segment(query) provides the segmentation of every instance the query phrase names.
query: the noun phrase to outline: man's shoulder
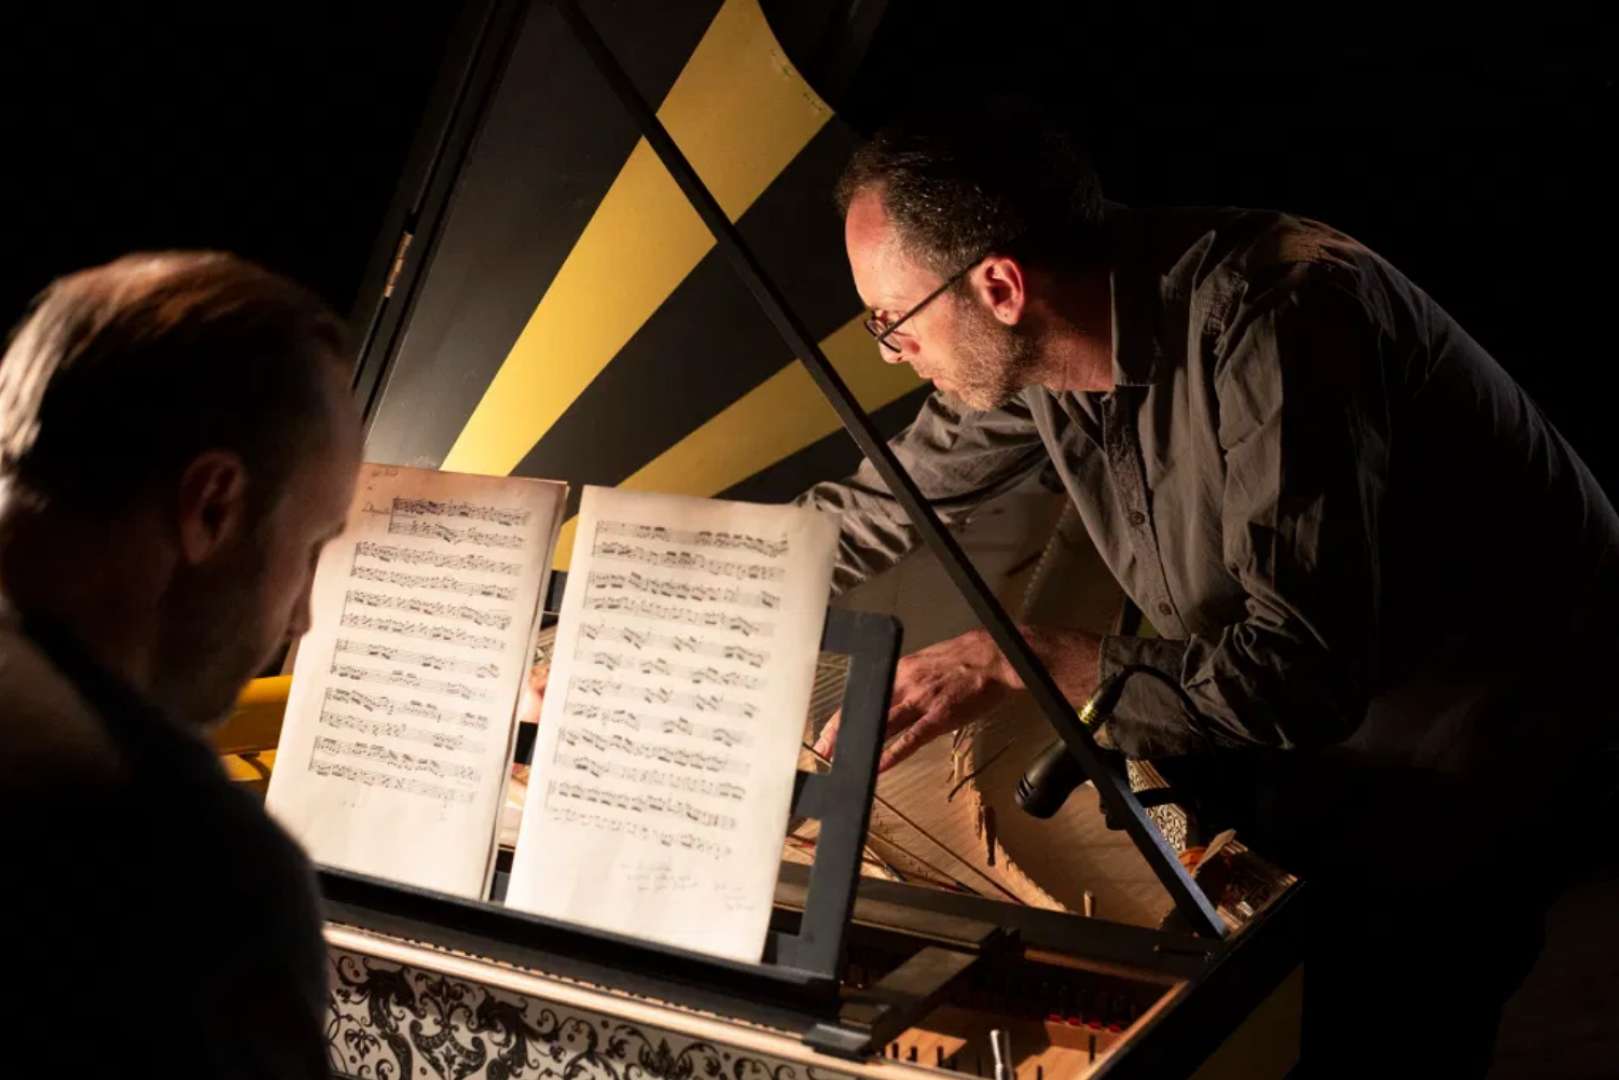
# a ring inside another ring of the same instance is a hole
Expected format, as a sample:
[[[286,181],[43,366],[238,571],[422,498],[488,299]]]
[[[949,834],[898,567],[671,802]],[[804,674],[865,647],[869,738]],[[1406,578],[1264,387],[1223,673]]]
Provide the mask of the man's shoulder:
[[[12,789],[49,785],[68,777],[90,781],[111,780],[120,770],[119,754],[105,726],[90,703],[46,655],[24,635],[14,622],[0,617],[0,784]]]
[[[1351,271],[1375,256],[1362,242],[1323,222],[1277,210],[1224,207],[1175,207],[1130,210],[1124,226],[1132,249],[1151,262],[1157,263],[1166,280],[1182,279],[1181,284],[1193,288],[1211,279],[1265,280],[1301,266]]]

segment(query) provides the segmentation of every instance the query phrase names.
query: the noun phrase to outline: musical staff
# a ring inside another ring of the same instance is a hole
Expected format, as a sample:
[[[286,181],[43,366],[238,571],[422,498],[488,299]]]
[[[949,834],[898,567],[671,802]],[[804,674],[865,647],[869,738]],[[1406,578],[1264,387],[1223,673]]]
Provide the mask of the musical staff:
[[[723,630],[740,634],[748,638],[773,636],[774,628],[772,623],[760,622],[714,610],[704,611],[646,600],[611,595],[588,596],[583,603],[586,610],[615,612],[655,620]]]
[[[533,513],[526,509],[514,510],[489,507],[458,500],[438,500],[422,498],[395,497],[392,501],[393,514],[409,516],[437,516],[476,520],[513,527],[528,525]]]
[[[626,574],[592,571],[588,579],[591,592],[620,590],[667,598],[704,603],[717,603],[734,606],[773,609],[780,608],[781,596],[764,590],[750,591],[738,586],[713,586],[648,576],[635,572]]]
[[[476,795],[474,790],[437,784],[415,777],[404,777],[363,768],[340,761],[328,761],[312,756],[308,771],[315,776],[341,779],[361,786],[397,791],[444,803],[470,804]]]
[[[700,530],[692,531],[676,530],[659,526],[609,521],[598,522],[596,535],[620,535],[642,540],[650,540],[694,547],[710,547],[728,550],[747,550],[769,557],[778,558],[787,554],[790,545],[786,537],[776,540],[725,531]]]
[[[484,746],[483,740],[472,739],[462,733],[437,731],[396,721],[378,721],[323,708],[317,720],[321,726],[379,737],[393,738],[446,750],[481,752]]]
[[[693,570],[717,577],[756,581],[781,581],[785,579],[786,568],[779,565],[768,565],[711,558],[697,553],[670,548],[659,550],[616,541],[601,540],[599,529],[593,553],[598,560],[627,561],[670,569]]]
[[[740,662],[754,668],[762,668],[770,659],[770,652],[732,644],[711,642],[696,635],[665,635],[602,623],[587,623],[579,627],[580,637],[593,641],[618,641],[629,645],[638,650],[650,648]]]
[[[383,617],[346,613],[341,616],[339,625],[344,628],[372,630],[382,633],[420,640],[445,642],[480,651],[501,651],[505,644],[499,639],[491,636],[473,634],[457,628],[448,628],[421,622],[411,622]]]
[[[558,732],[558,741],[565,746],[586,746],[602,752],[614,751],[638,758],[649,758],[684,767],[713,772],[747,772],[745,763],[722,754],[712,754],[699,750],[634,740],[613,732],[602,734],[584,729],[568,727]],[[740,733],[728,732],[726,737],[719,737],[717,733],[725,729],[707,728],[708,734],[680,730],[682,717],[646,723],[646,730],[687,736],[719,743],[728,747],[746,744]],[[623,725],[633,730],[641,730],[641,718],[635,718],[635,723]],[[585,716],[570,705],[568,715]],[[665,723],[671,725],[667,731],[662,727]]]
[[[584,772],[597,779],[609,777],[640,785],[663,787],[690,793],[732,800],[742,800],[747,790],[739,784],[677,774],[658,769],[632,766],[616,762],[607,762],[585,755],[559,755],[553,760],[556,767]]]
[[[482,679],[494,679],[500,676],[501,669],[498,664],[448,658],[434,654],[396,648],[388,645],[340,638],[336,642],[334,652],[398,661],[433,670],[467,674]]]
[[[753,690],[761,689],[764,681],[757,676],[739,672],[722,671],[712,666],[699,667],[676,664],[663,657],[635,657],[603,650],[590,650],[582,646],[575,655],[598,669],[610,672],[622,671],[666,678],[677,678],[698,685],[710,685]]]
[[[480,731],[488,730],[492,721],[485,715],[469,711],[446,711],[429,702],[410,700],[397,702],[386,695],[375,695],[341,687],[326,687],[323,707],[334,704],[358,708],[370,713],[411,716],[434,721],[436,723]]]
[[[429,566],[445,570],[483,572],[512,577],[520,576],[522,569],[518,564],[493,560],[477,554],[454,555],[423,549],[361,541],[355,545],[355,556],[373,558],[386,563],[398,563],[417,566]]]
[[[562,806],[547,805],[544,816],[561,824],[582,825],[595,830],[623,835],[667,848],[679,848],[721,859],[728,857],[733,851],[729,845],[689,832],[678,833],[656,828],[643,822]]]
[[[337,663],[334,659],[329,672],[336,677],[358,682],[385,685],[394,685],[457,697],[469,701],[486,702],[492,700],[487,692],[459,682],[426,678],[409,671],[394,669],[383,671]]]
[[[547,799],[575,800],[638,814],[658,815],[685,819],[704,827],[728,831],[736,829],[737,819],[733,815],[703,810],[686,799],[662,796],[654,793],[627,794],[604,788],[565,781],[553,781],[547,785]]]
[[[417,575],[358,564],[351,573],[352,578],[397,586],[401,588],[451,592],[456,594],[510,601],[516,596],[514,586],[489,583],[466,581],[450,576],[437,576]]]
[[[524,547],[525,540],[523,536],[488,532],[475,526],[463,530],[424,519],[408,517],[403,518],[391,517],[387,528],[390,534],[425,537],[451,544],[465,543],[473,546],[517,550]]]
[[[734,701],[717,694],[683,693],[667,687],[643,686],[616,680],[588,678],[574,680],[573,689],[579,693],[609,699],[638,701],[645,703],[692,709],[701,712],[752,720],[757,714],[757,705]]]
[[[390,595],[362,590],[348,590],[345,596],[345,615],[348,603],[369,607],[397,610],[472,623],[476,625],[504,631],[511,625],[511,615],[505,612],[490,611],[465,605],[448,604],[407,595]]]
[[[476,784],[480,778],[478,770],[472,765],[418,756],[394,750],[380,744],[344,741],[320,735],[314,742],[314,753],[342,757],[350,757],[378,763],[403,772],[421,772],[438,779],[456,780]]]

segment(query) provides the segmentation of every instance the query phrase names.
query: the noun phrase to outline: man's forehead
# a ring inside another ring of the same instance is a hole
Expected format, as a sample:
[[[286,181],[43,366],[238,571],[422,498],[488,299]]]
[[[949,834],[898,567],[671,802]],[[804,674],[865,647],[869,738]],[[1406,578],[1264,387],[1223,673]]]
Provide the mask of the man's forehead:
[[[845,222],[845,238],[856,287],[867,302],[875,306],[881,306],[909,296],[917,290],[928,288],[927,271],[913,260],[903,245],[877,189],[867,187],[851,200]]]

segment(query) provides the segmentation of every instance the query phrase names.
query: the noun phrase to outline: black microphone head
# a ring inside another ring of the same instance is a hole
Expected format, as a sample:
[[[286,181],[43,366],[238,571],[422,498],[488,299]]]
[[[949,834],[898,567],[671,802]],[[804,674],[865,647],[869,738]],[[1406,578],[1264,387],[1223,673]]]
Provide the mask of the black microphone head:
[[[1058,811],[1069,796],[1086,778],[1082,768],[1069,753],[1065,744],[1059,739],[1051,744],[1034,759],[1018,782],[1015,794],[1016,803],[1027,813],[1037,818],[1048,819]]]

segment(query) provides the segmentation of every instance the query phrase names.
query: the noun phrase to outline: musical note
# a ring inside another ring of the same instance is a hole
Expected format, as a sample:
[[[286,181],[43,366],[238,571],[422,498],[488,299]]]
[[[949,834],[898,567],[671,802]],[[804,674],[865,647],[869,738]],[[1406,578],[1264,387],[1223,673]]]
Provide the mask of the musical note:
[[[596,536],[628,536],[638,540],[653,540],[690,547],[708,547],[751,551],[775,559],[787,554],[787,540],[785,536],[778,540],[769,540],[744,533],[720,532],[709,529],[690,531],[667,529],[660,525],[637,525],[621,521],[603,521],[596,524]]]
[[[605,761],[588,755],[558,754],[554,759],[555,767],[587,773],[597,779],[610,777],[632,783],[656,787],[665,787],[694,794],[739,801],[745,797],[746,789],[740,784],[679,774],[659,769],[633,766],[618,762]]]
[[[575,800],[639,814],[643,813],[682,818],[704,827],[729,831],[737,827],[737,819],[732,815],[704,810],[687,800],[650,793],[627,794],[609,789],[563,781],[548,784],[547,798]]]
[[[646,600],[610,595],[586,596],[584,607],[588,610],[616,612],[656,620],[724,630],[741,634],[745,637],[771,637],[774,632],[773,624],[754,621],[720,611],[702,611]]]
[[[355,545],[356,556],[374,558],[382,562],[433,567],[448,570],[483,572],[514,577],[521,575],[522,568],[518,564],[493,560],[477,554],[452,555],[429,550],[361,541]]]
[[[395,497],[392,501],[392,513],[400,515],[427,516],[441,516],[477,520],[514,527],[527,525],[533,514],[528,510],[510,510],[477,505],[458,500],[438,500],[422,498]]]
[[[570,699],[565,708],[565,715],[600,722],[604,727],[621,726],[631,730],[677,734],[700,740],[717,742],[726,746],[747,745],[748,739],[744,732],[717,725],[709,725],[691,721],[684,717],[663,717],[640,714],[628,710],[612,709],[584,702],[575,702]],[[710,763],[730,760],[696,752],[693,761],[706,768]],[[566,739],[573,735],[595,737],[594,733],[567,726],[558,737]],[[625,741],[624,746],[634,745]],[[639,752],[626,750],[641,756]],[[615,739],[624,739],[615,735]]]
[[[519,535],[492,533],[479,529],[475,526],[462,530],[424,519],[395,517],[390,520],[387,530],[390,534],[425,537],[451,544],[467,543],[473,546],[517,550],[525,546],[525,538]]]
[[[465,621],[481,626],[505,631],[511,624],[511,614],[479,609],[464,605],[447,604],[411,596],[393,596],[361,590],[349,590],[345,595],[345,605],[351,603],[368,607],[398,610],[437,617]]]
[[[380,737],[392,738],[429,745],[439,749],[481,752],[484,745],[483,740],[473,740],[462,734],[451,732],[440,732],[399,722],[373,720],[323,708],[317,720],[322,726]]]
[[[421,772],[439,779],[457,780],[475,784],[481,779],[478,770],[472,765],[445,761],[392,750],[379,744],[343,741],[319,735],[314,741],[313,756],[323,755],[354,758],[377,763],[402,772]]]
[[[714,576],[754,581],[781,581],[785,579],[786,567],[715,559],[694,552],[671,549],[656,550],[638,545],[600,539],[600,529],[593,553],[600,560],[627,561],[665,568],[697,571]]]
[[[545,816],[550,820],[565,824],[580,825],[600,831],[624,835],[667,848],[679,848],[721,859],[728,857],[733,851],[729,845],[690,832],[678,833],[660,829],[647,823],[563,806],[546,805]]]
[[[712,586],[647,576],[634,571],[627,574],[591,571],[588,579],[590,592],[597,593],[614,590],[625,590],[661,597],[705,603],[720,603],[729,605],[773,609],[780,608],[781,596],[763,590],[749,591],[737,586]]]
[[[312,756],[308,770],[314,775],[340,779],[365,786],[398,791],[445,803],[471,804],[475,796],[475,790],[435,784],[415,777],[402,777],[362,768],[339,761],[320,760]]]
[[[478,635],[456,628],[448,628],[420,622],[408,622],[389,618],[351,613],[344,613],[339,620],[343,628],[373,630],[379,632],[412,639],[446,642],[481,651],[500,651],[506,646],[500,639],[485,635]]]
[[[710,665],[702,667],[673,664],[663,658],[641,658],[599,649],[586,649],[582,642],[576,656],[596,667],[611,672],[622,671],[633,672],[648,676],[676,677],[700,686],[705,684],[759,691],[764,685],[763,680],[757,676],[739,672],[722,671]]]
[[[733,701],[716,694],[682,693],[666,687],[649,687],[605,679],[574,679],[572,687],[580,693],[603,698],[638,701],[649,704],[665,705],[752,720],[757,714],[757,706],[750,703]]]
[[[404,662],[433,670],[453,672],[471,675],[483,679],[497,679],[500,675],[501,667],[497,664],[454,659],[426,653],[396,648],[388,645],[340,638],[335,643],[335,652]]]
[[[395,669],[384,671],[337,663],[334,659],[329,672],[336,677],[364,683],[394,685],[457,697],[469,701],[485,702],[491,700],[487,692],[455,681],[426,678],[412,672]]]
[[[515,586],[465,581],[449,576],[434,576],[416,575],[357,564],[351,574],[352,578],[393,585],[401,588],[434,590],[507,601],[513,600],[515,596]]]

